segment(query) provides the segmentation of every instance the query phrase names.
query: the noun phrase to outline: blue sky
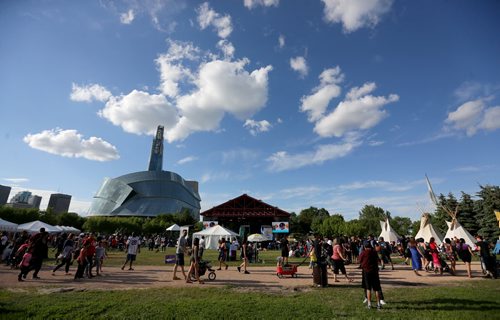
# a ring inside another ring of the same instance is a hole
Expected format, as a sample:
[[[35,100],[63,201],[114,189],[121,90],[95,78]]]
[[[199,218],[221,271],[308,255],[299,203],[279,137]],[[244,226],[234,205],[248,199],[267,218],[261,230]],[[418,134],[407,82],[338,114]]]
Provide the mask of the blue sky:
[[[176,172],[188,180],[199,180],[203,211],[244,193],[295,213],[310,206],[323,207],[348,219],[356,218],[364,204],[375,204],[396,215],[419,219],[418,205],[430,207],[424,176],[427,172],[437,193],[475,193],[481,184],[499,184],[500,72],[500,4],[496,1],[469,1],[313,0],[139,1],[1,1],[0,5],[0,184],[13,186],[13,192],[26,189],[43,196],[43,210],[52,191],[73,194],[71,210],[84,215],[104,178],[147,169],[152,136],[158,124],[166,126],[164,169]]]

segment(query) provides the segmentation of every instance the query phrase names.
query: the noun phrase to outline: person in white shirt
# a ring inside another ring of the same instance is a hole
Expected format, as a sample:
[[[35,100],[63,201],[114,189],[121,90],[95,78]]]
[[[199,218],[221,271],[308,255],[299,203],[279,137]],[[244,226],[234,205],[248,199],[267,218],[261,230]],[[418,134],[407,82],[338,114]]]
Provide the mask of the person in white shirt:
[[[132,234],[128,239],[126,243],[127,251],[127,257],[125,262],[121,269],[124,270],[125,267],[128,262],[130,262],[129,269],[127,270],[134,270],[132,267],[133,263],[136,259],[136,255],[140,252],[140,246],[141,242],[139,237],[136,237],[134,233],[132,233]]]

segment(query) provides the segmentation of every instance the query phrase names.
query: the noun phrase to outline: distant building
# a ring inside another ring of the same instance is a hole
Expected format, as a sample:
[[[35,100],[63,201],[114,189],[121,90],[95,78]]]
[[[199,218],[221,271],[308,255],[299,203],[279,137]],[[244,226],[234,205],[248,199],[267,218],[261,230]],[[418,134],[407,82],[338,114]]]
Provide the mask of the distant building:
[[[67,213],[69,210],[70,205],[72,196],[70,195],[57,193],[55,194],[51,194],[47,208],[47,211],[50,207],[51,208],[53,212],[58,214],[63,213]]]
[[[94,198],[88,214],[94,216],[128,216],[153,217],[162,214],[172,214],[181,212],[185,210],[189,211],[194,218],[198,220],[201,207],[197,181],[186,181],[176,173],[162,170],[163,160],[163,126],[159,126],[152,144],[148,170],[130,173],[116,178],[106,178]]]
[[[10,193],[11,189],[12,188],[7,186],[1,185],[0,186],[0,206],[2,206],[6,204],[8,200]]]
[[[23,208],[28,209],[32,208],[35,209],[39,209],[42,198],[42,197],[35,195],[31,195],[33,194],[29,191],[22,191],[17,193],[17,194],[13,196],[9,203],[8,202],[5,206],[16,208]]]

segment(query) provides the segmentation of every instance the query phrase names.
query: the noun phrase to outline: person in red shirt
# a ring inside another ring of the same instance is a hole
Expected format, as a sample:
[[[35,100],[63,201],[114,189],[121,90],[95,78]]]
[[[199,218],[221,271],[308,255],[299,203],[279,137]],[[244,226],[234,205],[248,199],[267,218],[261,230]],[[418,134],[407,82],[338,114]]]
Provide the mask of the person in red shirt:
[[[371,290],[375,291],[376,298],[377,304],[377,309],[381,309],[381,299],[380,297],[381,287],[379,275],[379,270],[378,266],[379,262],[379,258],[377,253],[369,242],[364,243],[364,249],[361,253],[358,259],[361,266],[363,272],[362,276],[363,276],[362,286],[366,291],[366,296],[368,304],[367,307],[371,309]]]

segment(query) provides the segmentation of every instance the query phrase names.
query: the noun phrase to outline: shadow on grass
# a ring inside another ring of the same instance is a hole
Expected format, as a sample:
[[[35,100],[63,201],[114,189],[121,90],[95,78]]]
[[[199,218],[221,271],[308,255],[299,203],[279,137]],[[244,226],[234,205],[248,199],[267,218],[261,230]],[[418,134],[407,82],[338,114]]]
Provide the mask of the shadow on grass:
[[[391,303],[391,307],[405,309],[410,308],[413,310],[421,310],[454,311],[458,312],[465,311],[487,311],[489,312],[500,311],[500,306],[498,302],[466,299],[444,298],[431,298],[433,299],[419,300],[412,301],[410,306],[408,302],[402,302],[394,301]]]

